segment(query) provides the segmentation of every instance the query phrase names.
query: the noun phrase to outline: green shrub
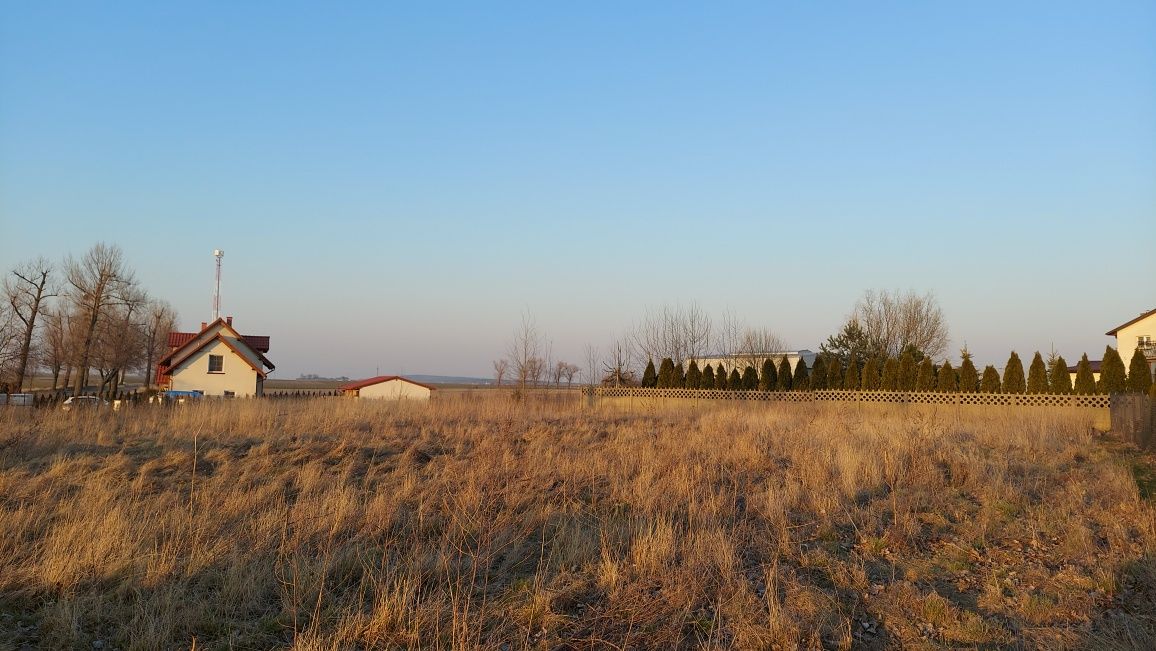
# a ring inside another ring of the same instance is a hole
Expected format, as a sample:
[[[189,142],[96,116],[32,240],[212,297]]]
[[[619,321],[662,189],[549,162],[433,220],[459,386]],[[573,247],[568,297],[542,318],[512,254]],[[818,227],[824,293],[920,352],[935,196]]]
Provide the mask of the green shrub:
[[[792,380],[792,370],[785,355],[780,362],[778,368],[776,389],[779,391],[790,391],[793,385]]]
[[[1023,365],[1017,353],[1013,351],[1010,355],[1009,359],[1005,367],[1002,382],[1002,392],[1006,393],[1021,394],[1025,392],[1026,388]]]
[[[761,367],[761,371],[759,381],[759,388],[763,391],[775,391],[777,383],[777,374],[773,360],[768,358],[763,361]]]
[[[806,391],[809,387],[809,371],[806,363],[804,359],[800,358],[796,364],[792,381],[792,386],[795,391]]]
[[[1136,393],[1147,393],[1153,384],[1153,380],[1151,370],[1145,356],[1141,350],[1137,349],[1134,353],[1130,361],[1127,382],[1128,391]]]
[[[1066,362],[1062,356],[1056,356],[1051,362],[1051,367],[1049,371],[1049,388],[1052,393],[1064,395],[1071,394],[1073,389],[1071,375]]]
[[[702,375],[695,360],[691,360],[686,373],[684,386],[689,389],[701,389]]]
[[[980,392],[996,394],[1001,393],[1001,384],[998,372],[993,365],[986,365],[980,383]]]
[[[644,388],[653,388],[657,386],[657,376],[652,358],[650,359],[644,371],[641,382],[641,386]]]
[[[1084,353],[1077,365],[1077,370],[1073,390],[1076,395],[1091,395],[1097,393],[1097,387],[1090,361]]]
[[[1036,351],[1029,367],[1027,381],[1027,393],[1032,394],[1047,394],[1049,390],[1046,365],[1039,351]]]

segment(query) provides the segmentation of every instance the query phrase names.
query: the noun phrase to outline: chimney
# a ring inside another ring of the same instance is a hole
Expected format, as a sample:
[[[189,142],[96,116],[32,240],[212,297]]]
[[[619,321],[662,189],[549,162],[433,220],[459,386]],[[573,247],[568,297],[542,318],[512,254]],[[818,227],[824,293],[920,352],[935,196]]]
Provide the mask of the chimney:
[[[233,321],[233,317],[231,316],[227,316],[226,318],[226,322],[231,328]]]
[[[201,322],[201,329],[202,331],[206,329],[208,324],[205,322]]]

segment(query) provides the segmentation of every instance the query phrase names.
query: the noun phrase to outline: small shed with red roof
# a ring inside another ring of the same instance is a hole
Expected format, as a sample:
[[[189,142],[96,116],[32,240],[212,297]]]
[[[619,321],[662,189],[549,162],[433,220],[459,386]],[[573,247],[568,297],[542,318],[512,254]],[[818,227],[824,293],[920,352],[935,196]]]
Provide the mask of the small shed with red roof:
[[[404,377],[392,375],[388,376],[379,376],[349,383],[340,387],[343,394],[348,397],[402,400],[402,399],[417,400],[429,400],[436,389],[432,386],[417,382]]]

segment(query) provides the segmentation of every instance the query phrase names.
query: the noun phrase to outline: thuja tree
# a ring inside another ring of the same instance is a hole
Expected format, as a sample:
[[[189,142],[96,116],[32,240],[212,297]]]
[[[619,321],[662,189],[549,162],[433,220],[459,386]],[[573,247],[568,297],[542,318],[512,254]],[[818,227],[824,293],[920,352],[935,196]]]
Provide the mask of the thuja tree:
[[[1080,395],[1088,395],[1095,394],[1097,390],[1096,384],[1090,361],[1089,361],[1086,352],[1081,358],[1077,365],[1077,369],[1073,389],[1074,393]]]
[[[791,387],[795,385],[791,381],[791,362],[787,362],[787,358],[783,356],[783,360],[779,360],[779,370],[778,381],[775,386],[778,391],[791,391]]]
[[[673,388],[675,381],[675,371],[673,362],[671,358],[667,357],[662,359],[659,367],[656,387],[664,389],[669,388]]]
[[[742,390],[742,378],[737,368],[730,370],[727,388],[732,391],[737,391]]]
[[[683,366],[680,364],[673,364],[674,371],[672,378],[672,388],[681,388],[685,387],[685,374]]]
[[[1027,393],[1032,394],[1043,394],[1049,391],[1047,376],[1047,369],[1041,354],[1037,351],[1034,355],[1028,371],[1027,384]]]
[[[928,357],[924,357],[919,366],[916,379],[916,390],[924,392],[934,390],[936,383],[935,369],[931,359]]]
[[[744,369],[742,375],[742,389],[745,391],[753,391],[758,389],[759,383],[758,373],[753,366],[748,365]]]
[[[642,376],[641,385],[644,388],[653,388],[657,386],[657,377],[655,367],[652,359],[649,359],[647,365]]]
[[[689,363],[685,379],[685,387],[689,389],[697,389],[701,388],[702,379],[702,375],[695,360],[691,360]]]
[[[1130,361],[1127,382],[1128,391],[1136,393],[1147,393],[1153,384],[1153,380],[1150,368],[1146,358],[1141,350],[1137,349],[1134,353]]]
[[[823,390],[828,388],[828,376],[824,356],[821,355],[816,357],[815,363],[810,373],[810,390]]]
[[[961,352],[962,361],[958,372],[959,382],[959,392],[972,393],[977,391],[979,383],[979,377],[969,352],[964,348]]]
[[[918,370],[918,364],[913,351],[909,349],[905,349],[898,359],[897,380],[897,389],[903,391],[911,391],[915,390],[917,384]]]
[[[827,387],[830,389],[838,389],[843,387],[842,367],[840,361],[836,358],[832,356],[828,356],[826,361],[827,377]]]
[[[883,367],[880,388],[885,391],[894,391],[898,390],[898,360],[889,356],[884,363]]]
[[[772,391],[776,389],[777,379],[777,374],[773,360],[769,358],[764,360],[761,366],[761,370],[759,380],[759,389],[763,391]]]
[[[957,392],[958,386],[955,371],[949,361],[945,360],[943,364],[938,370],[936,390],[940,392],[952,393]]]
[[[1001,393],[1001,384],[998,372],[993,365],[986,365],[980,383],[980,391],[983,393]]]
[[[880,365],[877,357],[872,356],[864,366],[862,372],[861,389],[867,391],[875,391],[879,389],[880,381]]]
[[[1116,350],[1109,345],[1105,351],[1101,366],[1099,385],[1099,392],[1106,394],[1121,393],[1127,390],[1124,363]]]
[[[792,380],[792,386],[794,390],[803,391],[809,389],[809,370],[804,359],[800,358],[795,366],[794,373]]]
[[[1067,363],[1062,356],[1057,356],[1052,359],[1049,372],[1049,390],[1055,394],[1068,394],[1072,393],[1072,384],[1071,375],[1067,367]]]
[[[790,391],[793,385],[792,380],[792,370],[785,355],[780,362],[777,372],[777,380],[776,389],[779,391]]]
[[[1010,356],[1004,370],[1004,374],[1002,380],[1002,393],[1021,394],[1025,392],[1026,386],[1023,365],[1017,353],[1013,351]]]
[[[713,368],[710,364],[707,364],[702,372],[699,385],[701,389],[715,389],[715,376]]]
[[[858,390],[861,388],[860,383],[861,376],[859,372],[858,363],[858,358],[853,352],[848,359],[848,365],[844,373],[844,379],[843,388],[849,390]]]

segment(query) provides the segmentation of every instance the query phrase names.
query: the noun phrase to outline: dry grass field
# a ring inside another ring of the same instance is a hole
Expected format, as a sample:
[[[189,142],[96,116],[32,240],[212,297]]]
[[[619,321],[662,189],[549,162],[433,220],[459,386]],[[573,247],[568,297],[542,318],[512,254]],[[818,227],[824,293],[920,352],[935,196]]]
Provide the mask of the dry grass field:
[[[803,405],[721,405],[716,409],[639,413],[584,410],[581,405],[474,398],[399,405],[335,399],[213,402],[172,409],[143,407],[115,413],[0,412],[0,648],[117,649],[296,649],[985,648],[1156,648],[1156,510],[1138,491],[1132,459],[1096,440],[1085,423],[1027,417],[960,420],[942,413],[875,414]]]

